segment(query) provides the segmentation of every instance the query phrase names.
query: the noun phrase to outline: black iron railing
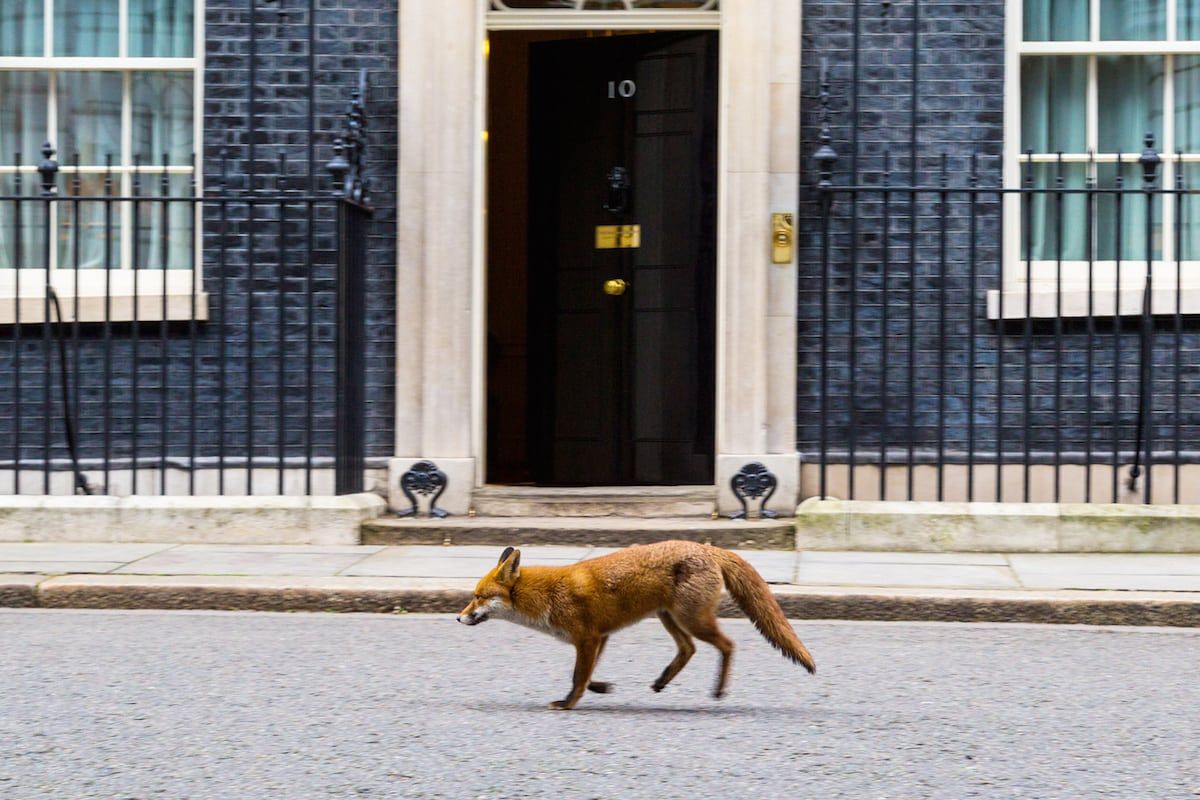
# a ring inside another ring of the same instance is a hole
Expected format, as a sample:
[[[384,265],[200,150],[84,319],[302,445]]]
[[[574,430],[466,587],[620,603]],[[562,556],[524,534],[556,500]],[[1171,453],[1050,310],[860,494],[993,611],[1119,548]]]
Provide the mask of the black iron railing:
[[[829,71],[822,63],[812,177],[805,180],[808,257],[801,265],[798,439],[806,466],[803,493],[855,499],[933,500],[1194,502],[1200,491],[1200,309],[1190,303],[1188,263],[1200,260],[1195,241],[1197,188],[1187,180],[1194,163],[1181,153],[1159,154],[1149,133],[1142,153],[1070,159],[1024,153],[1014,162],[1016,179],[1004,182],[1005,162],[997,150],[929,153],[918,132],[920,102],[916,50],[910,72],[911,142],[875,142],[858,157],[863,126],[858,121],[858,6],[857,2],[850,78],[849,131],[840,141],[834,135]]]
[[[289,190],[287,157],[279,153],[273,190],[233,191],[227,158],[202,195],[192,171],[183,194],[172,194],[172,169],[136,163],[121,195],[122,177],[109,166],[103,172],[103,194],[83,194],[77,157],[64,173],[47,142],[35,177],[20,165],[0,182],[0,281],[0,376],[0,493],[303,494],[362,491],[364,480],[366,241],[371,213],[364,174],[366,73],[352,95],[347,122],[328,166],[336,190],[323,194]]]

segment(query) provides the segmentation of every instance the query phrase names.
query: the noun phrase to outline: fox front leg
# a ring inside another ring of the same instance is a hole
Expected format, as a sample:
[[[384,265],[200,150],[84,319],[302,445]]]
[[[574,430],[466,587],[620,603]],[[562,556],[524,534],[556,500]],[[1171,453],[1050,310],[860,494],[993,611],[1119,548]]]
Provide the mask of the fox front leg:
[[[590,681],[586,690],[597,693],[609,693],[614,690],[614,686],[611,682],[595,681]],[[597,664],[601,655],[608,640],[608,636],[604,636],[601,640],[596,657]]]
[[[573,675],[573,685],[569,694],[563,700],[551,702],[549,708],[555,710],[570,710],[575,706],[587,688],[598,657],[602,642],[600,638],[576,641],[576,660]]]

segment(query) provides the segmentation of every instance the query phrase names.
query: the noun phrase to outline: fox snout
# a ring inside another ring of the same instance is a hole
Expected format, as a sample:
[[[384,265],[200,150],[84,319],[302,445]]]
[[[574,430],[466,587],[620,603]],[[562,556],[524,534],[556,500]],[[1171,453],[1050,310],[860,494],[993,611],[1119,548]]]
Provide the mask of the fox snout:
[[[466,609],[455,618],[457,622],[468,625],[475,625],[487,620],[489,615],[485,610],[478,609],[474,610]]]
[[[485,621],[490,618],[491,614],[496,607],[498,601],[494,600],[488,601],[483,601],[475,598],[455,619],[460,623],[470,625],[476,625]]]

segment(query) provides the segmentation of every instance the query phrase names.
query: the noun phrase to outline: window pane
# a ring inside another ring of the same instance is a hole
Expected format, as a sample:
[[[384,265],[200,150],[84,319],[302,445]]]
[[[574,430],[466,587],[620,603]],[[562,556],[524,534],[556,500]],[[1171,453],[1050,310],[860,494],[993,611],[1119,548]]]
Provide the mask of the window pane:
[[[1183,40],[1193,40],[1200,39],[1200,0],[1178,0],[1177,11],[1177,38]]]
[[[1098,146],[1102,153],[1140,153],[1144,147],[1144,136],[1149,132],[1155,137],[1156,147],[1162,144],[1163,60],[1162,56],[1102,56],[1097,59],[1098,95],[1101,99],[1098,110]]]
[[[191,72],[156,72],[152,73],[132,73],[133,126],[132,135],[133,153],[143,157],[143,163],[160,164],[165,153],[169,163],[175,165],[191,165],[193,149],[193,80]]]
[[[1200,193],[1183,195],[1180,199],[1179,218],[1181,226],[1181,251],[1183,260],[1200,260]],[[1194,190],[1200,190],[1200,164],[1194,163],[1184,164],[1184,187]]]
[[[1040,193],[1025,195],[1024,201],[1030,206],[1021,210],[1023,223],[1027,212],[1032,238],[1023,237],[1019,259],[1024,260],[1028,254],[1034,260],[1081,260],[1086,258],[1086,199],[1083,193]],[[1031,169],[1034,188],[1050,188],[1058,186],[1057,178],[1061,174],[1063,188],[1085,188],[1086,164],[1063,164],[1060,171],[1059,164],[1022,165],[1022,177]]]
[[[107,154],[112,154],[114,164],[119,164],[121,156],[121,111],[122,77],[120,73],[106,72],[61,72],[56,75],[58,90],[59,162],[73,165],[75,154],[79,154],[79,163],[85,165],[103,165]]]
[[[23,268],[46,268],[46,257],[42,244],[44,237],[45,203],[40,201],[32,202],[0,201],[0,269],[11,269],[19,264]],[[40,178],[35,174],[20,175],[20,187],[15,174],[0,175],[0,194],[8,195],[35,196],[40,192]]]
[[[16,71],[0,71],[0,164],[14,164],[17,152],[21,154],[21,164],[34,164],[41,159],[40,149],[47,138],[47,109],[48,73]]]
[[[54,56],[98,56],[109,57],[118,55],[118,0],[71,0],[71,2],[55,4],[54,25]]]
[[[43,56],[43,0],[3,0],[0,4],[0,56]]]
[[[121,212],[119,203],[108,204],[96,199],[105,195],[104,175],[86,174],[79,177],[78,196],[89,198],[75,202],[60,202],[57,207],[58,223],[60,230],[58,238],[58,269],[73,270],[77,261],[80,269],[105,269],[105,241],[108,243],[107,265],[113,269],[120,269],[120,232]],[[62,192],[67,195],[76,195],[73,175],[64,175]],[[120,194],[120,177],[114,174],[111,192],[114,196]]]
[[[1146,195],[1139,191],[1120,194],[1098,194],[1096,202],[1097,214],[1096,230],[1098,259],[1111,261],[1117,257],[1119,240],[1120,260],[1146,260]],[[1134,156],[1121,165],[1120,173],[1123,179],[1120,186],[1127,190],[1139,190],[1143,186],[1141,167]],[[1155,195],[1150,235],[1153,258],[1161,258],[1161,225],[1162,195]],[[1097,184],[1100,189],[1118,189],[1116,163],[1097,164]]]
[[[1165,0],[1100,0],[1100,40],[1162,40],[1166,37],[1165,8]]]
[[[1062,152],[1083,152],[1086,146],[1086,93],[1087,81],[1086,56],[1026,56],[1021,62],[1022,100],[1022,151],[1029,149],[1043,153]]]
[[[1089,36],[1089,0],[1025,0],[1023,17],[1024,37],[1025,41],[1072,41],[1087,40]]]
[[[1175,60],[1175,128],[1176,147],[1184,152],[1195,153],[1200,152],[1200,56],[1177,56]]]
[[[136,57],[191,57],[193,53],[193,24],[194,0],[129,0],[130,37],[129,42],[129,55]]]
[[[193,203],[180,201],[157,201],[153,198],[162,197],[161,175],[142,174],[142,195],[150,198],[138,203],[137,226],[138,251],[136,269],[161,269],[165,255],[169,269],[191,269],[194,255],[191,240]],[[191,175],[173,175],[168,178],[167,198],[191,198]]]

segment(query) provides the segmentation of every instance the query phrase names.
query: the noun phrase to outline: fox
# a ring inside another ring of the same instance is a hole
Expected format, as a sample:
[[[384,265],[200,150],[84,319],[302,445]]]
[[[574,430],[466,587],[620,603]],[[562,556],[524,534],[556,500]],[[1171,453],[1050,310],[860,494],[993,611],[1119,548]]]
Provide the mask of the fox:
[[[764,579],[749,563],[732,551],[698,542],[672,540],[635,546],[565,566],[522,566],[520,549],[505,547],[496,566],[479,580],[471,600],[455,620],[471,627],[496,616],[552,635],[575,646],[576,655],[570,692],[547,706],[554,710],[572,710],[587,691],[606,693],[613,690],[613,684],[591,680],[596,664],[611,634],[655,614],[677,645],[677,653],[650,687],[661,693],[696,653],[693,636],[717,648],[721,657],[713,697],[724,697],[729,679],[734,646],[717,625],[717,611],[723,586],[769,644],[787,658],[815,675],[815,660],[790,625]]]

